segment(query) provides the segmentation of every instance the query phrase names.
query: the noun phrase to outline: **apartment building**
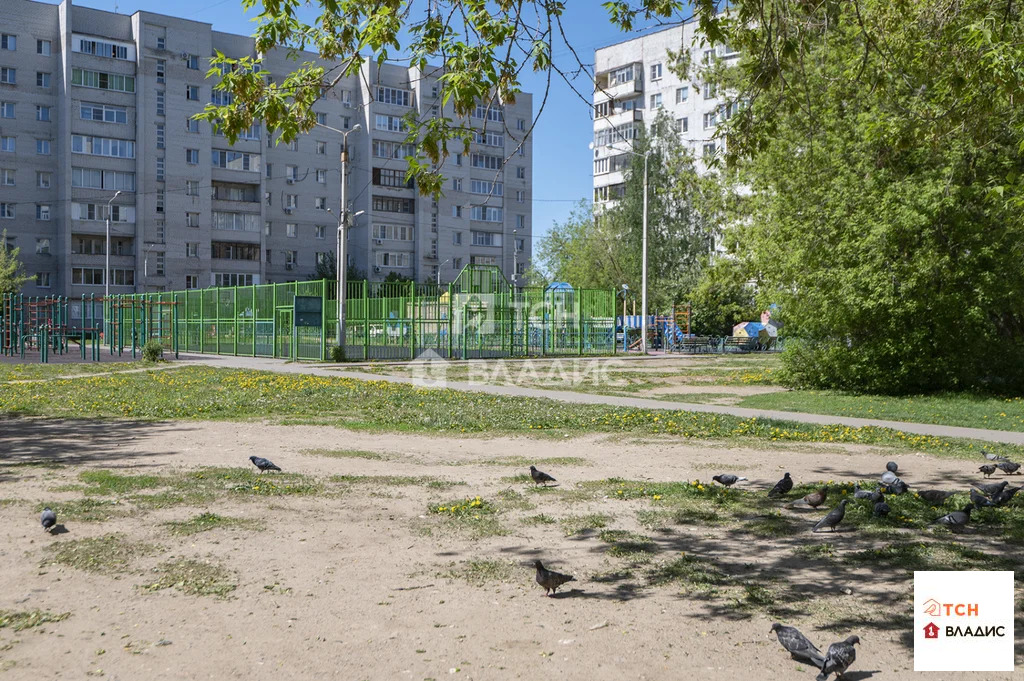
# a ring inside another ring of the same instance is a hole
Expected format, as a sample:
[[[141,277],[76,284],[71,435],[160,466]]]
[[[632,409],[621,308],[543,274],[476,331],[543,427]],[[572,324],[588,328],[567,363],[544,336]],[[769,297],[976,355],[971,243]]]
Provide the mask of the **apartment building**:
[[[254,284],[312,278],[318,261],[335,250],[340,200],[340,155],[343,132],[350,131],[349,207],[354,216],[348,235],[349,262],[369,279],[380,280],[392,273],[419,281],[451,281],[467,263],[498,264],[509,279],[525,271],[530,258],[532,149],[527,135],[533,102],[527,93],[505,106],[483,106],[468,120],[478,131],[468,152],[445,160],[445,193],[436,203],[405,183],[405,115],[444,116],[437,90],[438,71],[370,64],[326,92],[314,107],[321,126],[289,144],[281,143],[258,123],[233,144],[192,115],[225,98],[205,76],[215,51],[237,57],[254,54],[252,38],[213,31],[209,24],[141,11],[130,16],[71,5],[8,0],[0,25],[0,230],[7,229],[8,246],[17,246],[31,280],[23,289],[27,295],[103,294],[106,218],[111,217],[110,291],[115,293]],[[297,66],[281,54],[268,54],[260,62],[267,79],[280,78]]]
[[[739,54],[723,47],[713,48],[703,44],[695,22],[687,22],[640,37],[600,48],[595,51],[595,84],[593,117],[594,143],[593,157],[594,199],[599,206],[620,198],[624,191],[624,170],[629,164],[630,156],[626,152],[641,133],[645,122],[650,122],[662,109],[669,114],[680,137],[693,154],[699,171],[706,170],[709,159],[721,150],[722,141],[713,137],[718,124],[732,113],[726,102],[711,84],[692,81],[700,66],[714,59],[734,60]],[[690,51],[691,80],[683,80],[670,70],[670,52]]]

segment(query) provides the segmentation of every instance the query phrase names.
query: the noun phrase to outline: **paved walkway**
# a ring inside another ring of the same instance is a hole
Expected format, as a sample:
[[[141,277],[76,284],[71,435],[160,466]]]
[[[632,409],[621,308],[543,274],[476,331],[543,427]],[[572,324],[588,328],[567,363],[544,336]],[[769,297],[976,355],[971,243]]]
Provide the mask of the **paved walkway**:
[[[679,410],[730,415],[746,418],[768,419],[825,425],[836,424],[854,427],[874,426],[889,428],[915,434],[960,438],[1024,445],[1024,432],[1018,432],[862,418],[704,404],[696,404],[631,397],[614,396],[503,385],[480,384],[449,381],[442,386],[432,382],[410,377],[372,374],[330,365],[315,365],[262,358],[182,354],[192,364],[203,364],[217,367],[318,375],[410,384],[430,388],[443,387],[451,389],[514,397],[543,398],[570,403],[597,404],[655,410]]]

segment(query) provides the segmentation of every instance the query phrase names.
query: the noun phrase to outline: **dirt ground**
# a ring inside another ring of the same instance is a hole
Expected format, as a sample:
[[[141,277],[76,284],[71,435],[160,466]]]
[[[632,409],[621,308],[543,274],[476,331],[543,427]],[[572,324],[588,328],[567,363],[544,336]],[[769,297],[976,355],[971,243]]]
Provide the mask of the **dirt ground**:
[[[0,628],[0,679],[314,679],[589,679],[813,679],[812,669],[791,661],[768,631],[773,619],[763,611],[731,607],[728,598],[647,584],[591,532],[568,537],[561,524],[527,524],[524,520],[542,513],[556,520],[593,513],[612,515],[607,527],[656,534],[655,563],[685,554],[710,557],[732,574],[775,577],[819,595],[806,612],[791,611],[784,619],[824,647],[855,632],[863,639],[849,679],[916,679],[905,618],[910,615],[911,581],[880,571],[794,557],[795,546],[828,540],[839,554],[873,545],[854,531],[825,537],[808,532],[822,512],[783,511],[807,519],[808,533],[756,542],[711,525],[674,526],[663,533],[642,529],[635,512],[651,508],[649,500],[583,499],[572,494],[578,482],[616,477],[637,480],[705,480],[725,470],[749,477],[748,486],[767,488],[789,470],[797,481],[865,479],[877,474],[892,455],[876,449],[805,446],[759,450],[681,440],[592,437],[559,440],[518,438],[472,439],[357,433],[326,427],[217,423],[81,423],[0,419],[0,464],[45,460],[65,464],[64,468],[0,465],[0,510],[0,610],[71,612],[66,620],[18,632]],[[204,506],[178,506],[97,522],[66,522],[67,533],[50,536],[39,529],[37,503],[81,496],[54,488],[76,483],[80,471],[94,469],[161,474],[207,466],[245,466],[253,453],[270,458],[287,471],[322,477],[337,475],[433,476],[467,483],[444,491],[421,485],[351,485],[342,493],[301,497],[221,498]],[[141,558],[122,574],[107,576],[44,563],[49,545],[113,533],[161,546],[160,554]],[[173,589],[146,592],[153,566],[173,555],[213,560],[230,568],[239,585],[226,599],[187,595]],[[527,501],[498,516],[509,534],[476,539],[438,524],[427,504],[478,495],[493,500],[510,487]],[[905,478],[918,483],[966,485],[972,467],[963,461],[905,454],[899,459]],[[526,473],[525,466],[487,464],[502,457],[581,457],[585,463],[544,467],[561,482],[557,493],[534,493],[526,481],[501,479]],[[264,529],[221,528],[185,537],[172,536],[161,523],[189,518],[202,511],[259,520]],[[578,579],[559,598],[546,598],[526,565],[537,557]],[[506,578],[473,583],[446,574],[475,560],[496,560],[513,566]],[[338,458],[301,453],[311,448],[370,450],[392,459]],[[931,674],[932,679],[1004,679],[1012,674]],[[1017,630],[1018,665],[1024,631]]]

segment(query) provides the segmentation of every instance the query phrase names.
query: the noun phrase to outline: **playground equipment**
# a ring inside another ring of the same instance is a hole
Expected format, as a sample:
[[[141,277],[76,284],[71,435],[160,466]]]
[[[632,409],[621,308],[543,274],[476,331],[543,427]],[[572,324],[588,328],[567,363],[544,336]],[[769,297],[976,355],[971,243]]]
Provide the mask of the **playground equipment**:
[[[614,291],[574,289],[566,284],[544,289],[538,287],[512,288],[496,266],[468,265],[454,282],[443,286],[410,282],[347,282],[344,354],[349,359],[411,359],[426,355],[453,358],[494,358],[519,356],[609,354],[614,352]],[[131,345],[133,351],[153,337],[174,351],[316,360],[326,360],[337,329],[336,285],[330,280],[113,296],[110,308],[112,316],[111,351]]]
[[[65,296],[29,297],[19,294],[4,294],[0,303],[0,354],[25,360],[34,359],[44,363],[49,362],[51,354],[64,355],[70,352],[71,341],[78,341],[82,360],[86,359],[88,348],[90,360],[99,361],[99,308],[103,299],[83,295],[80,302],[72,302]],[[72,325],[69,307],[75,307],[76,316],[81,322],[77,327]]]

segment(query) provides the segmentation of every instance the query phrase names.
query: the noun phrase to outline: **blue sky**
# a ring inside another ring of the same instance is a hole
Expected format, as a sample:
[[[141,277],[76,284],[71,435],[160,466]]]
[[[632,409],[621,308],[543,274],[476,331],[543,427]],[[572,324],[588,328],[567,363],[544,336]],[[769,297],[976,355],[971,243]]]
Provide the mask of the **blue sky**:
[[[534,243],[543,236],[554,222],[563,221],[576,201],[592,195],[592,154],[587,145],[593,139],[590,107],[561,80],[553,78],[548,101],[534,131],[533,206]],[[239,0],[179,0],[170,4],[153,0],[117,0],[117,12],[129,15],[139,10],[168,14],[212,24],[215,30],[248,35],[253,32],[252,18],[257,12],[244,13]],[[563,21],[567,35],[583,63],[592,64],[595,48],[623,40],[640,33],[624,34],[611,25],[598,0],[574,0],[568,3]],[[534,93],[534,107],[539,107],[546,77],[532,72],[524,73],[523,91]],[[73,0],[74,4],[109,11],[114,11],[115,0]],[[554,59],[571,70],[576,62],[565,46],[555,46]],[[574,85],[588,100],[592,89],[590,79],[584,75],[576,79]]]

